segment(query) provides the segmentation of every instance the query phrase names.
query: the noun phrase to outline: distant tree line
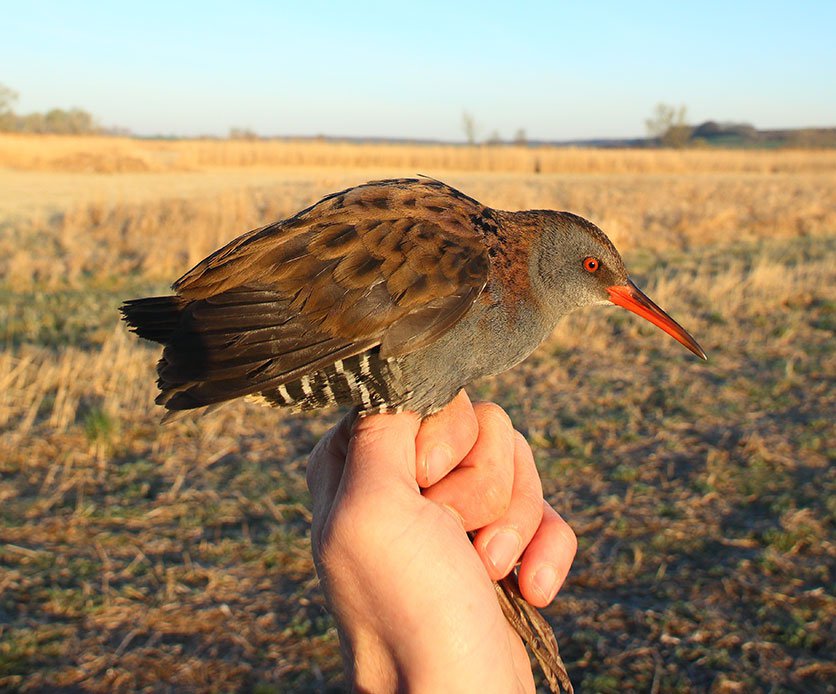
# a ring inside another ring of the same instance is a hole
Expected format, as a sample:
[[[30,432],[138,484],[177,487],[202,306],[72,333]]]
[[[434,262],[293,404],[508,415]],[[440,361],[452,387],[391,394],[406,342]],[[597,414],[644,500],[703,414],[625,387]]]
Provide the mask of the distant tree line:
[[[759,130],[749,123],[742,123],[707,121],[696,126],[687,123],[687,108],[683,105],[677,107],[660,102],[655,108],[651,117],[644,121],[651,144],[669,148],[697,147],[702,146],[767,148],[785,147],[802,148],[825,148],[836,147],[836,128],[809,128],[774,130]]]
[[[17,114],[13,108],[18,98],[17,92],[0,83],[0,131],[8,132],[69,134],[88,134],[103,133],[102,129],[90,113],[80,108],[63,109],[55,108],[45,112],[35,112],[27,114]]]
[[[688,114],[686,105],[676,106],[659,102],[645,122],[647,138],[616,140],[601,139],[578,142],[582,145],[596,147],[650,147],[673,148],[713,147],[730,148],[836,148],[836,128],[809,128],[774,130],[759,130],[749,123],[707,121],[698,125],[688,123]],[[471,112],[463,110],[461,125],[467,145],[500,146],[504,145],[531,146],[554,144],[544,141],[532,141],[528,139],[526,131],[520,127],[511,139],[505,141],[495,129],[486,137],[481,137],[482,126]]]

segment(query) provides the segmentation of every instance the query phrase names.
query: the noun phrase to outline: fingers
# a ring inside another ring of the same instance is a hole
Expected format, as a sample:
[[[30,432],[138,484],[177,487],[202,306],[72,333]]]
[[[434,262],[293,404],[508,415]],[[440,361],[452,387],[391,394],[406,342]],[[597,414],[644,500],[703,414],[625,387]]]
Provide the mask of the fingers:
[[[530,447],[519,432],[514,432],[513,479],[510,504],[505,514],[478,531],[473,543],[483,562],[492,580],[498,580],[507,575],[516,564],[524,549],[531,541],[541,524],[544,510],[542,487]]]
[[[444,409],[422,421],[415,443],[417,468],[416,477],[421,488],[431,486],[448,474],[470,451],[477,439],[479,425],[472,404],[463,389]]]
[[[317,546],[335,499],[393,499],[391,495],[425,486],[424,497],[453,510],[467,530],[477,530],[474,545],[491,579],[497,580],[506,575],[520,559],[519,583],[522,594],[530,604],[541,607],[549,604],[566,578],[577,549],[577,541],[571,528],[542,498],[542,487],[529,445],[519,433],[514,431],[507,415],[497,406],[487,402],[472,406],[463,390],[444,410],[422,422],[412,413],[377,415],[358,418],[355,410],[346,416],[321,440],[310,456],[306,479],[313,498],[314,525],[311,538]],[[440,444],[447,447],[441,464],[433,464],[433,447]]]
[[[509,418],[502,409],[491,403],[480,403],[473,407],[478,427],[478,439],[458,466],[437,483],[427,488],[424,493],[425,497],[454,510],[461,517],[465,530],[473,530],[484,526],[503,516],[507,511],[511,502],[514,474],[514,467],[511,463],[514,457],[515,445],[514,431]]]
[[[355,489],[361,490],[364,495],[383,493],[395,486],[405,485],[417,489],[415,477],[415,441],[420,425],[420,418],[416,413],[405,412],[397,414],[377,414],[358,418],[354,425],[348,445],[346,464],[339,492],[345,494]]]
[[[543,607],[551,602],[567,576],[577,549],[577,539],[571,528],[547,503],[543,501],[543,515],[539,527],[528,546],[524,551],[518,577],[521,591],[526,600],[534,606]]]
[[[382,499],[392,500],[393,494],[411,488],[416,497],[420,498],[415,476],[414,440],[420,423],[418,416],[410,413],[359,417],[355,409],[341,420],[316,446],[310,457],[307,472],[307,480],[313,503],[313,517],[311,536],[315,557],[323,551],[322,546],[329,531],[334,529],[330,520],[336,508],[359,508],[380,503]],[[350,518],[350,514],[344,513],[343,518]]]

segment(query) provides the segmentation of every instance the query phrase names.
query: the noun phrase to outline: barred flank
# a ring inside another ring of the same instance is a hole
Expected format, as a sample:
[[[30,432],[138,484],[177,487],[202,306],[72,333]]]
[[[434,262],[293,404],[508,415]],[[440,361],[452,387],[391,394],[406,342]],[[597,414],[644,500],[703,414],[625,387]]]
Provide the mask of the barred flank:
[[[294,411],[311,410],[334,405],[358,405],[364,413],[400,412],[403,406],[390,404],[401,394],[393,392],[389,385],[395,381],[397,368],[395,362],[380,358],[379,347],[357,355],[338,360],[323,369],[286,383],[250,396],[250,400],[277,407],[290,407]]]

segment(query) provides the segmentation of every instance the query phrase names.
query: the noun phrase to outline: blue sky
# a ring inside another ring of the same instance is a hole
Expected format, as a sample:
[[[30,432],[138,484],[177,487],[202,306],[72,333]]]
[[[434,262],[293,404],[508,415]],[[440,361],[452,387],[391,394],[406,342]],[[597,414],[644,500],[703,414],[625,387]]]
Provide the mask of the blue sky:
[[[391,0],[387,2],[210,2],[57,2],[0,0],[0,82],[19,91],[18,112],[77,106],[94,113],[103,124],[125,126],[140,134],[226,134],[230,127],[248,127],[262,134],[379,136],[462,139],[462,111],[473,113],[484,137],[495,131],[507,139],[523,127],[530,138],[563,139],[644,135],[644,121],[656,103],[686,104],[692,123],[710,119],[752,122],[760,128],[836,125],[836,1],[756,2],[448,2]]]

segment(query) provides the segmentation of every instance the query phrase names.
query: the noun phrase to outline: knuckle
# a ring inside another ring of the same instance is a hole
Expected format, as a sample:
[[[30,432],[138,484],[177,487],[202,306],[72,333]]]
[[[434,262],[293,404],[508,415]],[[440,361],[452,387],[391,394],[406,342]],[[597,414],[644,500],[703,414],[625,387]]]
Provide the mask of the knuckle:
[[[536,468],[533,451],[529,443],[521,432],[515,429],[514,429],[513,433],[515,444],[515,448],[516,454],[520,456],[527,463]]]
[[[468,410],[467,415],[457,422],[457,428],[463,440],[466,442],[468,451],[475,444],[478,438],[479,428],[479,424],[476,416],[474,410]]]
[[[401,442],[408,438],[414,440],[418,432],[420,421],[417,414],[409,412],[397,414],[375,414],[358,417],[351,430],[349,446],[356,456],[373,450],[390,449],[393,443]]]
[[[355,423],[351,431],[351,439],[356,445],[357,441],[372,444],[384,436],[387,429],[387,421],[384,415],[370,415],[368,416],[360,416]]]
[[[543,498],[542,487],[540,483],[539,478],[535,478],[532,482],[520,488],[517,493],[521,504],[526,508],[531,508],[536,512],[541,520],[543,515]]]
[[[536,467],[532,460],[529,464],[523,464],[517,468],[515,483],[519,491],[518,493],[528,501],[542,503],[543,499],[543,492],[542,481]]]
[[[380,450],[389,450],[392,437],[391,431],[387,430],[386,423],[379,420],[386,415],[377,415],[369,417],[361,417],[351,433],[347,448],[353,458],[362,459],[376,455]]]
[[[474,408],[480,421],[484,424],[490,424],[507,428],[512,429],[512,425],[509,415],[498,405],[491,402],[483,402],[477,404]]]
[[[481,500],[482,508],[486,516],[489,516],[491,521],[498,519],[505,515],[509,511],[512,495],[512,491],[510,485],[502,484],[501,481],[494,477],[484,479],[480,496]]]

